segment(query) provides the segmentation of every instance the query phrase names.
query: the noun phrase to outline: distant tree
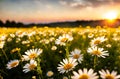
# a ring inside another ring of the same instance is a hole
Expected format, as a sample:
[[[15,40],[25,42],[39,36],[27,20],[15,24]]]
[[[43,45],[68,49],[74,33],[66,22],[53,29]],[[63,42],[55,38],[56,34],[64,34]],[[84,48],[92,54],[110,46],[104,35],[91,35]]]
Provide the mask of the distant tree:
[[[15,21],[11,21],[10,23],[10,27],[16,27],[16,22]]]
[[[19,22],[16,24],[16,27],[23,27],[25,25],[23,23]]]
[[[0,27],[3,27],[4,25],[4,24],[0,19]]]
[[[11,24],[9,20],[6,20],[5,25],[7,27],[11,27]]]
[[[16,23],[17,22],[13,21],[6,20],[5,27],[23,27],[24,25],[24,24],[20,22]]]

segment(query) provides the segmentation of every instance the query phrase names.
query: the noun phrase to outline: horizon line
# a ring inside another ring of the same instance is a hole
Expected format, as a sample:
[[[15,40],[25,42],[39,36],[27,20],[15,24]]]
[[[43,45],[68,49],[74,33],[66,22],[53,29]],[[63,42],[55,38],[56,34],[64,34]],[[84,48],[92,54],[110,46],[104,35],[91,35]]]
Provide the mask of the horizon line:
[[[75,20],[70,20],[58,21],[45,22],[25,22],[12,20],[6,19],[8,20],[2,21],[0,18],[0,22],[1,21],[4,23],[6,23],[6,21],[14,22],[13,21],[16,23],[31,24],[44,24],[57,23],[65,22],[69,22],[82,21],[95,21],[106,20],[110,20],[108,19],[95,19],[97,20],[93,19],[90,19],[86,20],[88,19]],[[115,18],[117,19],[112,19],[115,20],[120,20],[120,18]]]

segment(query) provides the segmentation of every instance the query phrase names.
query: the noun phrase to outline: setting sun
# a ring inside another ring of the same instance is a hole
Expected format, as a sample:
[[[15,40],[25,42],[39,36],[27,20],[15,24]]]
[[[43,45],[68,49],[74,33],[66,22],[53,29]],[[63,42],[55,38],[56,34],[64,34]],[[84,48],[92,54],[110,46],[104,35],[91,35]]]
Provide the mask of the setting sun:
[[[106,19],[111,20],[117,19],[118,13],[115,11],[111,11],[107,13],[104,15],[105,20]]]

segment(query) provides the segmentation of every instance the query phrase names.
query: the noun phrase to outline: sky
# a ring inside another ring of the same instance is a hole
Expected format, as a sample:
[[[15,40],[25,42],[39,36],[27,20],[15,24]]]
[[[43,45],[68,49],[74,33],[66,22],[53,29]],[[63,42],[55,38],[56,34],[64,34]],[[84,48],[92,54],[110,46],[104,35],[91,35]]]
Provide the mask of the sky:
[[[118,14],[117,18],[120,18],[120,0],[0,0],[0,21],[1,19],[4,23],[7,20],[13,21],[13,20],[17,22],[30,23],[42,23],[59,22],[67,21],[84,20],[97,20],[104,19],[105,12],[106,13],[110,11],[116,11]]]

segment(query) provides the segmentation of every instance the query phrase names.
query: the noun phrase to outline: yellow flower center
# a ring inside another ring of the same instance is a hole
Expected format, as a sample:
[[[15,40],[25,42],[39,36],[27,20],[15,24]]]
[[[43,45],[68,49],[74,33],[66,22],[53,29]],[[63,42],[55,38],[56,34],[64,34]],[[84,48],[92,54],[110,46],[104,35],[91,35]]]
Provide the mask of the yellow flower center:
[[[89,76],[86,74],[84,74],[80,76],[79,79],[89,79]]]
[[[63,77],[63,79],[69,79],[67,77]]]
[[[10,64],[11,67],[15,67],[18,63],[17,61]]]
[[[53,75],[53,72],[52,71],[48,71],[47,76],[49,77]]]
[[[12,50],[11,51],[10,53],[12,54],[20,50],[20,48],[16,48]]]
[[[100,44],[102,42],[99,40],[97,40],[93,43],[96,44]]]
[[[105,79],[114,79],[114,76],[110,75],[112,74],[107,74],[105,77]]]
[[[64,65],[64,69],[67,70],[71,69],[73,66],[73,64],[69,63]]]
[[[19,32],[18,35],[24,34],[23,33],[23,32]]]
[[[79,54],[75,54],[74,56],[73,54],[73,58],[77,59],[81,56]]]
[[[37,55],[36,53],[33,53],[29,55],[29,58],[32,59],[38,56]]]
[[[32,63],[29,67],[30,70],[33,70],[36,66],[33,64]]]
[[[95,55],[100,55],[102,53],[100,51],[96,50],[91,53]]]
[[[65,38],[61,39],[61,42],[65,42],[69,39],[68,38]]]
[[[94,35],[91,33],[87,36],[92,37]]]

